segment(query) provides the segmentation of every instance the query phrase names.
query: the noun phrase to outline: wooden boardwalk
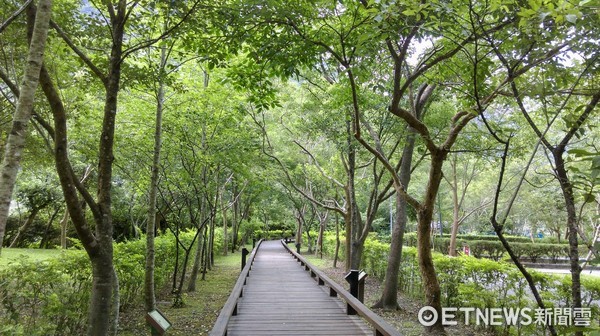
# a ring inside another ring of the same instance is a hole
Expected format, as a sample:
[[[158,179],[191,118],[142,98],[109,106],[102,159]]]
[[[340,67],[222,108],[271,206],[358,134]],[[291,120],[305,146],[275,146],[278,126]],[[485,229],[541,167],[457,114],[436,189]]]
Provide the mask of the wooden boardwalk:
[[[256,257],[243,291],[243,296],[238,299],[237,315],[231,317],[227,330],[227,336],[244,335],[342,335],[346,336],[355,335],[373,335],[373,331],[366,325],[360,317],[346,314],[346,306],[339,298],[330,296],[328,288],[319,285],[301,265],[285,250],[280,241],[267,241],[262,243]]]

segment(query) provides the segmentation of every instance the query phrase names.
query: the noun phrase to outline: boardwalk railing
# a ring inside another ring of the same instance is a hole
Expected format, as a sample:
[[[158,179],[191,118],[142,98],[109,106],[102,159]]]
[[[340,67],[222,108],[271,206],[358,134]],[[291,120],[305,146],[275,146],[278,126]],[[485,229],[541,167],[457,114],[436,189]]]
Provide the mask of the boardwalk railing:
[[[282,244],[293,257],[298,260],[305,270],[310,272],[311,277],[315,278],[319,285],[324,285],[330,288],[330,296],[338,296],[344,300],[348,306],[353,308],[356,313],[364,318],[373,328],[374,335],[379,336],[401,336],[401,334],[392,326],[371,310],[340,285],[331,279],[321,271],[306,260],[305,258],[294,251],[282,240]],[[347,310],[351,312],[351,308]]]
[[[256,245],[256,246],[248,257],[246,265],[242,270],[234,287],[228,299],[222,309],[213,328],[209,334],[211,336],[227,336],[227,326],[231,317],[237,315],[237,311],[238,299],[243,296],[243,288],[246,283],[246,280],[252,267],[253,262],[257,252],[263,240],[260,240]]]

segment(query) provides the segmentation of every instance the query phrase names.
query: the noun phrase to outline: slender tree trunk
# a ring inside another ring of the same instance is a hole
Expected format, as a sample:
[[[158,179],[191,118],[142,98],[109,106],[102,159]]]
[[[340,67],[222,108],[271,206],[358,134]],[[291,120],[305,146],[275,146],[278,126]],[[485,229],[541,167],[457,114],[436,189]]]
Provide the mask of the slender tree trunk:
[[[155,259],[155,247],[154,243],[156,223],[156,208],[160,159],[162,143],[162,119],[164,108],[165,95],[164,80],[164,68],[166,64],[166,47],[161,47],[161,58],[159,71],[156,113],[154,139],[154,148],[152,165],[151,170],[151,178],[149,194],[149,208],[146,229],[146,250],[144,290],[145,306],[146,310],[150,311],[154,310],[156,306],[154,277]]]
[[[51,216],[46,225],[43,236],[40,242],[39,248],[41,249],[44,248],[48,248],[48,243],[50,239],[49,236],[50,230],[54,221],[60,210],[58,206],[53,212]]]
[[[27,219],[24,224],[20,227],[19,228],[9,247],[9,248],[13,248],[17,247],[21,240],[23,233],[28,230],[28,229],[31,225],[37,216],[37,215],[42,208],[38,207],[34,207],[31,211],[27,218]]]
[[[555,170],[563,195],[567,212],[567,225],[568,231],[569,253],[572,287],[571,286],[572,304],[573,308],[582,308],[581,287],[581,267],[579,264],[578,237],[578,231],[577,216],[572,186],[567,174],[563,157],[564,148],[558,147],[552,152],[556,166]],[[575,335],[583,335],[583,332],[576,332]]]
[[[383,289],[381,298],[375,305],[375,307],[393,310],[399,308],[397,297],[398,287],[398,276],[402,254],[403,238],[408,217],[407,214],[407,202],[397,190],[396,192],[396,215],[395,222],[393,227],[391,243]],[[411,178],[412,158],[415,144],[415,135],[410,133],[407,137],[401,160],[399,179],[406,191]]]
[[[182,246],[185,252],[184,258],[178,285],[175,292],[176,298],[173,307],[183,307],[184,305],[183,296],[182,292],[187,271],[187,267],[189,262],[189,257],[192,249],[200,233],[200,229],[197,229],[192,241],[187,248]]]
[[[429,178],[424,201],[421,208],[417,212],[418,223],[417,228],[417,248],[418,258],[425,296],[426,305],[431,307],[437,311],[438,317],[442,317],[441,304],[441,290],[433,262],[431,247],[431,226],[435,205],[435,201],[442,177],[442,168],[446,154],[443,150],[439,150],[431,154],[431,162]],[[438,318],[436,322],[431,326],[424,329],[431,334],[444,334],[444,329],[442,323],[442,319]]]
[[[179,231],[178,228],[174,234],[176,239],[175,243],[176,251],[175,249],[175,254],[174,269],[172,277],[172,288],[171,293],[175,293],[176,289],[177,279],[179,268],[180,250],[179,235]]]
[[[322,253],[323,247],[323,242],[325,227],[325,222],[320,222],[319,226],[319,230],[317,240],[317,246],[315,251],[316,253],[315,254],[320,258],[324,257],[323,256],[323,251]]]
[[[120,0],[117,6],[117,11],[112,23],[112,46],[106,88],[104,111],[98,158],[98,184],[97,201],[100,217],[96,219],[96,235],[100,252],[97,258],[91,258],[94,274],[90,315],[90,321],[88,325],[88,336],[107,335],[112,325],[119,322],[111,321],[111,317],[118,320],[118,302],[114,302],[113,290],[118,286],[118,282],[113,263],[113,243],[112,198],[111,194],[112,184],[112,175],[114,156],[114,141],[118,96],[120,85],[122,59],[122,49],[125,23],[126,19],[126,0]]]
[[[340,238],[340,229],[339,220],[339,216],[336,212],[336,217],[335,221],[336,225],[336,243],[334,255],[333,267],[337,269],[337,262],[339,258],[339,251],[341,243]]]
[[[224,189],[223,191],[220,195],[220,205],[222,210],[223,232],[223,255],[227,257],[228,251],[228,227],[227,210],[223,199],[223,195],[225,191]]]
[[[351,259],[352,243],[351,245],[352,237],[352,223],[350,217],[349,208],[348,211],[345,215],[344,213],[345,235],[345,270],[348,271],[351,269]]]
[[[456,241],[458,232],[459,224],[459,209],[458,188],[456,166],[456,159],[454,159],[451,165],[452,169],[452,183],[451,187],[452,191],[453,211],[453,222],[451,230],[451,234],[448,253],[451,256],[456,256]]]
[[[208,270],[212,270],[212,266],[214,265],[214,250],[215,228],[216,225],[215,220],[215,216],[213,215],[210,220],[210,227],[209,242],[207,254],[208,258]]]
[[[298,225],[296,233],[295,242],[296,240],[296,245],[300,245],[302,244],[303,220],[303,214],[301,213],[302,209],[300,207],[297,209],[298,213],[296,216],[297,221]]]
[[[69,211],[67,206],[63,217],[60,223],[61,234],[60,238],[62,250],[67,248],[67,236],[68,226],[70,219]],[[91,171],[91,166],[88,166],[85,171],[79,183],[84,183],[90,175],[92,170]],[[46,71],[42,70],[42,77],[43,79]],[[82,207],[87,203],[81,201]],[[41,83],[49,88],[50,84],[46,84]],[[49,82],[49,77],[48,80]]]
[[[201,267],[204,247],[203,243],[204,241],[205,233],[206,229],[206,225],[202,225],[200,236],[203,239],[197,239],[196,254],[195,252],[194,261],[189,279],[187,290],[189,292],[195,292],[196,288],[197,277]]]
[[[328,213],[326,211],[325,213],[319,214],[317,215],[319,219],[319,231],[317,241],[317,247],[316,254],[321,258],[323,258],[323,245],[324,235],[326,227],[328,217]],[[316,205],[315,207],[313,203],[313,207],[314,211],[317,211]]]
[[[40,72],[43,62],[43,58],[51,14],[52,0],[40,0],[38,6],[32,33],[29,51],[23,79],[21,84],[20,93],[13,118],[12,127],[7,140],[4,154],[0,171],[0,254],[2,248],[6,225],[16,178],[19,169],[27,133],[27,126],[32,115],[35,94],[39,81]]]
[[[195,291],[197,278],[202,263],[204,246],[203,246],[205,239],[208,217],[206,213],[206,203],[202,201],[200,205],[200,209],[201,227],[197,230],[199,230],[199,238],[197,240],[196,252],[194,257],[194,261],[191,272],[188,284],[187,291],[191,292]]]
[[[109,330],[109,335],[117,335],[118,333],[119,318],[120,306],[120,294],[119,281],[116,270],[113,266],[112,281],[113,281],[112,296],[112,304],[113,306],[111,312],[111,324]]]
[[[233,201],[232,208],[232,228],[231,253],[235,253],[237,247],[238,239],[238,235],[239,225],[238,221],[240,216],[239,215],[240,207],[239,205],[240,195],[238,195],[237,186],[234,182],[233,187],[233,195],[237,195]]]
[[[206,228],[204,234],[202,248],[202,259],[203,263],[202,272],[202,278],[200,279],[204,280],[206,279],[207,267],[210,261],[207,253],[208,237],[208,228]]]
[[[69,219],[69,212],[67,208],[65,208],[65,212],[62,219],[61,218],[60,227],[61,231],[60,236],[61,248],[66,250],[67,246],[67,235]]]
[[[118,297],[116,275],[113,263],[113,227],[111,206],[112,173],[114,136],[122,58],[122,48],[127,9],[125,0],[119,0],[111,16],[112,44],[107,76],[102,76],[98,69],[95,69],[105,87],[106,92],[102,128],[99,145],[98,166],[97,201],[92,196],[76,178],[69,160],[68,153],[67,118],[60,96],[54,87],[47,71],[42,67],[41,76],[42,86],[47,97],[54,115],[55,135],[55,158],[57,170],[69,212],[80,239],[90,259],[92,267],[92,290],[88,315],[87,336],[104,336],[116,331],[115,325],[118,325],[118,302],[114,301]],[[95,222],[95,231],[91,230],[78,196],[80,194],[89,206]]]

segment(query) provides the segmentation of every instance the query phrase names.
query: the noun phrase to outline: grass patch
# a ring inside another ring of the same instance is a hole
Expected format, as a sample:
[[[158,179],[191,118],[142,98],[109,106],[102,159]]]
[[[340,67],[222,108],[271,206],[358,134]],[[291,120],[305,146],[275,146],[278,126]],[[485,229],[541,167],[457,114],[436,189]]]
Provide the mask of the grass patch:
[[[312,254],[308,254],[302,253],[302,256],[309,262],[313,265],[319,268],[323,268],[332,267],[333,261],[326,258],[325,257],[321,258]],[[341,263],[338,263],[338,268],[340,264]]]
[[[307,247],[303,246],[300,250],[300,254],[309,262],[313,265],[319,268],[328,267],[332,267],[332,260],[330,260],[325,256],[323,256],[323,258],[319,258],[321,257],[315,255],[314,251],[310,253],[309,252]],[[288,243],[287,245],[291,250],[296,251],[296,247],[295,247],[294,243]]]
[[[169,292],[170,286],[160,294],[157,300],[157,307],[168,319],[172,323],[172,327],[168,330],[168,335],[182,336],[193,335],[206,335],[210,332],[238,277],[241,270],[241,251],[225,256],[215,255],[215,265],[212,270],[208,271],[205,280],[198,279],[195,292],[183,294],[185,306],[181,308],[172,308],[172,297]],[[149,334],[149,329],[146,325],[144,317],[145,313],[143,306],[123,313],[121,317],[119,335],[134,336]],[[246,246],[250,250],[252,246]]]
[[[38,249],[16,248],[2,248],[0,256],[0,268],[4,268],[12,262],[16,262],[21,260],[28,257],[31,261],[42,261],[54,257],[59,256],[62,250],[58,249]]]

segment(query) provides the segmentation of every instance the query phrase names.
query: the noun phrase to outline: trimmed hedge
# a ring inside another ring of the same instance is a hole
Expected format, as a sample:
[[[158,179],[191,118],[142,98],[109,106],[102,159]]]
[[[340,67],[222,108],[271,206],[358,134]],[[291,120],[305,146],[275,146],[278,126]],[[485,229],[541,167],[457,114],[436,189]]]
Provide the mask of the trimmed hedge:
[[[525,258],[533,262],[536,262],[543,258],[556,262],[561,258],[568,258],[569,245],[565,244],[543,243],[542,240],[536,240],[536,243],[532,243],[530,239],[525,237],[506,236],[515,254],[520,258]],[[474,236],[458,235],[456,245],[458,250],[462,252],[462,246],[465,244],[469,246],[471,254],[477,258],[486,257],[497,261],[508,257],[502,244],[499,240],[497,236]],[[432,239],[435,251],[445,254],[448,253],[450,238],[445,235],[442,237],[437,236]],[[404,242],[406,246],[416,246],[417,242],[416,233],[406,233]],[[585,245],[579,245],[580,255],[585,255],[589,252]],[[487,237],[484,239],[469,240],[464,237],[473,238],[480,238]]]
[[[274,240],[286,238],[293,238],[295,235],[294,231],[290,229],[291,230],[268,230],[270,231],[258,230],[254,231],[254,235],[253,236],[258,239]]]

